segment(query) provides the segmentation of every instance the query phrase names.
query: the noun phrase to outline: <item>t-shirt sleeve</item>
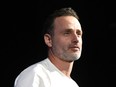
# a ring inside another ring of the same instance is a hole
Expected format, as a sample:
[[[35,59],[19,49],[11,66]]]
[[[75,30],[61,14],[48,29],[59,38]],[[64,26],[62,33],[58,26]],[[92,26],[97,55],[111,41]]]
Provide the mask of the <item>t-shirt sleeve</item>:
[[[40,81],[38,80],[40,80],[38,75],[33,71],[31,70],[32,71],[26,70],[28,71],[25,71],[18,75],[16,79],[15,80],[14,87],[40,87],[39,84],[40,86]]]

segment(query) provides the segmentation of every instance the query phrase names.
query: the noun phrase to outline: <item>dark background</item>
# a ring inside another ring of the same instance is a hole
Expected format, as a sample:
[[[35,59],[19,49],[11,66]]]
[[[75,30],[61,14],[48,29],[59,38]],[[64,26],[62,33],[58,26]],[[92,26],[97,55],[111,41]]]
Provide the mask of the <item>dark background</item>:
[[[10,16],[9,16],[13,22],[11,26],[13,27],[5,29],[1,36],[1,61],[2,67],[1,72],[4,74],[0,74],[3,76],[2,82],[4,87],[13,87],[14,81],[18,74],[24,69],[30,65],[40,61],[41,60],[47,57],[47,51],[45,45],[44,47],[43,38],[41,34],[43,24],[47,16],[53,12],[55,10],[64,7],[71,7],[76,11],[80,18],[80,20],[83,30],[83,50],[82,55],[80,59],[74,63],[74,65],[72,73],[72,78],[77,82],[80,87],[114,87],[116,86],[115,81],[116,75],[116,65],[115,61],[116,55],[115,56],[116,43],[115,39],[116,35],[116,19],[115,6],[114,2],[110,0],[109,2],[104,1],[100,0],[58,0],[54,0],[50,1],[40,0],[39,1],[35,0],[36,1],[16,1],[11,4],[11,11],[8,13],[12,15]]]

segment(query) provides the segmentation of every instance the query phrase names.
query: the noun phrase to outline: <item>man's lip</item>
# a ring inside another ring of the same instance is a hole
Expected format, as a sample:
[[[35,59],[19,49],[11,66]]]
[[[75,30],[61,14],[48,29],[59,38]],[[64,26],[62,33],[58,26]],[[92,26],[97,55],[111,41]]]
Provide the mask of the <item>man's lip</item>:
[[[79,50],[81,49],[77,46],[72,46],[69,48],[79,49]]]
[[[80,50],[79,46],[69,46],[72,48],[79,48]]]

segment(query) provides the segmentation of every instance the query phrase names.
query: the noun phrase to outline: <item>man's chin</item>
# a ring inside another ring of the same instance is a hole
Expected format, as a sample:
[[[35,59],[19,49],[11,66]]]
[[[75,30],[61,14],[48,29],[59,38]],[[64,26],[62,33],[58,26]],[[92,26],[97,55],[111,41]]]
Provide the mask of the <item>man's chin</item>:
[[[73,62],[81,58],[79,57],[81,56],[76,57],[78,56],[74,57],[72,57],[72,58],[65,61],[72,62]]]

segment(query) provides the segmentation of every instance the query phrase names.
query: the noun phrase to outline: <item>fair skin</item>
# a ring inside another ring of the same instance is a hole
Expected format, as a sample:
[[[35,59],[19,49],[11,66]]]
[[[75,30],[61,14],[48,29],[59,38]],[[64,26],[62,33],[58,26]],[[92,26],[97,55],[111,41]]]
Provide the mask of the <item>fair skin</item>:
[[[49,49],[48,56],[48,57],[53,64],[63,73],[68,77],[70,78],[70,76],[72,69],[74,61],[80,58],[82,49],[82,31],[81,26],[79,22],[75,17],[71,16],[60,16],[62,17],[57,17],[54,22],[54,32],[53,36],[49,35],[50,34],[45,34],[44,37],[45,42]]]

